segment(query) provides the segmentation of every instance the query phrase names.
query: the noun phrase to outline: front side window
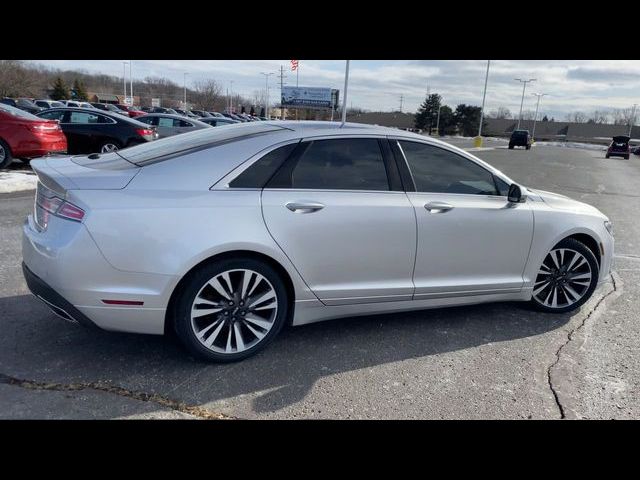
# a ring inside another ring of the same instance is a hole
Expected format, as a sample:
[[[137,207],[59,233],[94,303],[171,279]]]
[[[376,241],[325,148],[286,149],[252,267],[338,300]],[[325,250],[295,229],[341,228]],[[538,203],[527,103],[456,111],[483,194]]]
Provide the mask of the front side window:
[[[47,111],[38,115],[38,117],[53,120],[57,120],[62,121],[65,113],[65,111]]]
[[[298,159],[290,174],[290,186],[294,189],[355,190],[384,191],[390,190],[383,157],[378,140],[361,138],[357,139],[336,139],[312,141]]]
[[[479,165],[453,152],[434,146],[416,142],[406,141],[399,141],[415,183],[417,192],[463,194],[500,195],[496,187],[493,174]]]

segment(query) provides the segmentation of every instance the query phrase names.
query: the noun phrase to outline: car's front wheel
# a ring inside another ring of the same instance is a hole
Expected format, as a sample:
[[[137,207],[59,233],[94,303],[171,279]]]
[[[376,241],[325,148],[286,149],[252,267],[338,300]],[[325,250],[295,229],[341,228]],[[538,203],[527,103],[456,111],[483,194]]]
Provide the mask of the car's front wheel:
[[[287,291],[279,274],[267,263],[253,259],[226,259],[203,266],[190,275],[176,300],[174,324],[178,336],[191,353],[200,358],[211,361],[226,362],[241,360],[254,354],[266,346],[277,334],[284,324],[288,313],[288,302]]]
[[[532,302],[535,307],[546,312],[561,313],[571,311],[578,308],[590,298],[597,285],[599,273],[598,263],[592,251],[584,244],[574,239],[564,239],[548,253],[538,271],[533,290]]]
[[[116,151],[120,149],[121,147],[119,143],[119,142],[112,140],[107,140],[109,141],[105,141],[99,146],[100,153],[107,153]]]

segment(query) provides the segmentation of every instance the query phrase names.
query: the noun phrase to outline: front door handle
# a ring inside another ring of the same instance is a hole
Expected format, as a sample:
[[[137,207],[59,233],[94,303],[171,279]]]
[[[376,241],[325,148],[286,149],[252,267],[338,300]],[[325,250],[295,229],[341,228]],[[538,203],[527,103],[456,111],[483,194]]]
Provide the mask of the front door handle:
[[[290,202],[285,205],[289,210],[295,213],[312,213],[320,210],[326,206],[322,204],[314,202]]]
[[[454,208],[453,206],[445,202],[440,202],[436,201],[434,202],[430,202],[424,205],[425,209],[432,213],[444,213]]]

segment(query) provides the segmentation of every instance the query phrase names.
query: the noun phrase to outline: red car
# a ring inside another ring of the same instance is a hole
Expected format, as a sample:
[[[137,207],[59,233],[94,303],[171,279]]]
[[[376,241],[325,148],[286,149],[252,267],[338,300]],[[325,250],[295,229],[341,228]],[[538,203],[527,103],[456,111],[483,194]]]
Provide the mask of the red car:
[[[139,116],[146,115],[146,112],[142,111],[137,107],[130,106],[121,104],[116,104],[115,106],[121,110],[126,111],[129,115],[130,118],[134,118]]]
[[[0,169],[8,166],[12,161],[14,157],[26,160],[47,155],[51,153],[67,153],[67,140],[57,120],[46,120],[14,107],[0,103]]]
[[[621,156],[628,161],[630,157],[630,144],[629,146],[630,137],[625,135],[621,135],[619,136],[614,136],[612,141],[608,148],[605,156],[608,160],[612,156]]]

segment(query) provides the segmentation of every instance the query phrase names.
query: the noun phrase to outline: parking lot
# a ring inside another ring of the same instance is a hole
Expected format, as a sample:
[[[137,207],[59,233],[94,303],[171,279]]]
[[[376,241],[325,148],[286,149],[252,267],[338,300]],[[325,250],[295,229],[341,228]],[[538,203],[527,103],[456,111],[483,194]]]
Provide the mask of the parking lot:
[[[173,338],[90,331],[61,320],[28,291],[22,276],[20,242],[22,222],[33,206],[33,191],[0,194],[0,418],[294,418],[379,419],[502,418],[527,419],[592,418],[638,418],[640,414],[640,300],[640,225],[636,219],[640,208],[640,157],[605,159],[603,151],[545,146],[508,151],[505,141],[487,141],[482,149],[473,149],[471,139],[450,139],[451,143],[466,148],[522,184],[567,195],[596,206],[613,220],[617,239],[614,277],[573,315],[545,315],[518,304],[493,304],[329,321],[285,330],[266,351],[239,363],[220,365],[203,363],[190,358]]]

